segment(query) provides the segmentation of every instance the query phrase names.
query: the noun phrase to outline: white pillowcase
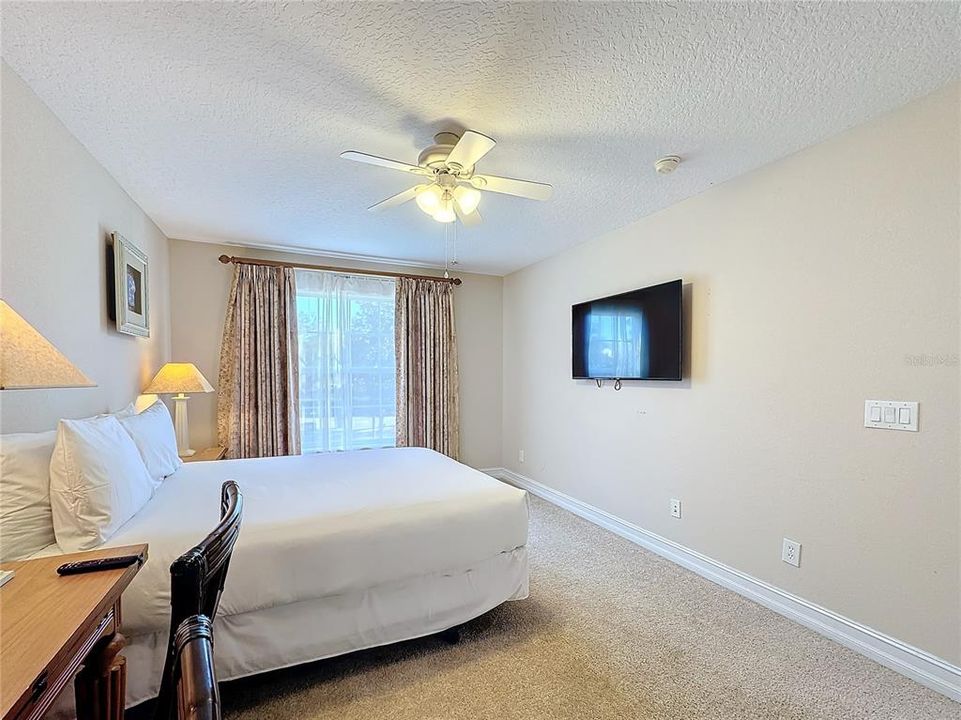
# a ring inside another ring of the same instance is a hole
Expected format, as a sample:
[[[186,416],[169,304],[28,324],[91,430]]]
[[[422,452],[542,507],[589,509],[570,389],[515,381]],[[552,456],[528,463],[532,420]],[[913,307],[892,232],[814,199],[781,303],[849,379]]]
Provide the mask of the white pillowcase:
[[[0,562],[23,559],[54,543],[55,537],[49,496],[50,474],[50,463],[57,435],[56,431],[10,434],[0,436]]]
[[[153,494],[154,484],[133,441],[113,415],[82,420],[60,420],[56,443],[50,465],[50,497],[56,541],[64,552],[73,552],[95,548],[103,543],[144,506]]]
[[[178,454],[175,433],[171,417],[165,404],[159,400],[140,413],[118,419],[121,425],[133,440],[156,487],[168,476],[172,474],[181,467],[183,463]]]
[[[131,402],[125,407],[117,411],[109,413],[100,414],[93,417],[104,417],[108,415],[111,415],[115,417],[119,420],[137,414],[135,403]]]

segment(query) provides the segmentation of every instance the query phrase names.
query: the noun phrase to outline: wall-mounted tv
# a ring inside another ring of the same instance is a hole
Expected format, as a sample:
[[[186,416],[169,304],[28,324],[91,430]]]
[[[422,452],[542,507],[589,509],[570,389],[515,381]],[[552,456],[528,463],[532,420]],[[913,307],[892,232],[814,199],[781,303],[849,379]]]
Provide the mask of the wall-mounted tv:
[[[574,305],[572,309],[572,374],[575,379],[682,380],[682,280],[678,280]]]

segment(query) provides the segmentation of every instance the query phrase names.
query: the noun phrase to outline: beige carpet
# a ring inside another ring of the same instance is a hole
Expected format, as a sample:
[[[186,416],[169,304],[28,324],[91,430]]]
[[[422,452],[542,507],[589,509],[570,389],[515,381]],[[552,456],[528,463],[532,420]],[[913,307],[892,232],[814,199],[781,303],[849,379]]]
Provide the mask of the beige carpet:
[[[531,539],[531,599],[509,603],[468,625],[462,643],[452,647],[433,637],[225,684],[222,695],[226,718],[234,720],[277,719],[389,720],[551,718],[765,719],[868,718],[872,720],[959,719],[960,706],[832,642],[543,501],[533,499]]]

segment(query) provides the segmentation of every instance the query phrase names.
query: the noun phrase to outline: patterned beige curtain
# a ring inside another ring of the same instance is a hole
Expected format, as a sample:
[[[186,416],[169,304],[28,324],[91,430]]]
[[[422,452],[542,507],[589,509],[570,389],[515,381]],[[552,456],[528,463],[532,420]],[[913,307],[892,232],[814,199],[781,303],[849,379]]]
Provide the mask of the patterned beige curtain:
[[[396,443],[398,447],[411,446],[430,448],[457,459],[459,445],[458,371],[453,299],[453,287],[451,283],[398,277],[396,285],[395,327],[397,378],[397,410]]]
[[[236,264],[229,296],[221,350],[218,409],[218,434],[220,444],[227,448],[227,458],[245,458],[300,454],[300,437],[298,396],[298,350],[294,272],[291,268]]]

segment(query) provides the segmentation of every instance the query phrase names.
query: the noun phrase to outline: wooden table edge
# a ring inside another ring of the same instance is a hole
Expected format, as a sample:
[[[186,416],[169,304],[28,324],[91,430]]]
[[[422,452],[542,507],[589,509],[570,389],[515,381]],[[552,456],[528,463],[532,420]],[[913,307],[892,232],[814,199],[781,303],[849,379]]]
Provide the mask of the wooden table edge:
[[[0,564],[2,570],[16,570],[27,563],[43,560],[55,560],[58,565],[74,561],[137,554],[143,556],[143,563],[136,563],[125,568],[114,585],[115,597],[105,595],[75,630],[63,647],[72,647],[78,644],[94,619],[103,615],[114,605],[147,560],[149,544],[141,544],[101,548],[94,550],[13,561]],[[0,698],[0,715],[5,720],[17,717],[24,705],[29,702],[32,689],[32,685],[24,689],[22,693],[12,701],[6,697]],[[44,668],[54,661],[55,657],[45,658]],[[119,632],[120,617],[115,620]],[[16,582],[15,577],[8,582]]]

